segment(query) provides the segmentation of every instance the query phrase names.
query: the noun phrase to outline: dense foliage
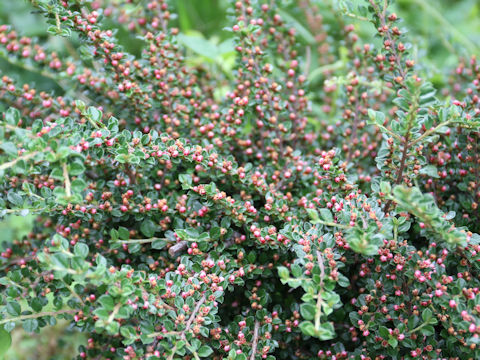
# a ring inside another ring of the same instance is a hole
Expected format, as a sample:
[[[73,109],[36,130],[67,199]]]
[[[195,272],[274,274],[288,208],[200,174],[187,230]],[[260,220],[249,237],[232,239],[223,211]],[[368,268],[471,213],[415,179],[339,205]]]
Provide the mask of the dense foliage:
[[[3,75],[0,85],[0,102],[5,107],[0,130],[0,216],[34,214],[34,231],[10,243],[4,242],[1,257],[0,355],[10,346],[10,333],[17,325],[36,333],[62,319],[88,339],[75,356],[90,359],[346,359],[480,359],[480,205],[480,65],[474,56],[463,59],[436,87],[426,80],[430,69],[415,60],[399,17],[389,9],[388,0],[367,0],[360,6],[323,6],[321,1],[265,1],[243,0],[230,3],[229,16],[231,36],[220,44],[180,32],[166,1],[62,0],[30,0],[49,23],[49,36],[78,38],[79,47],[69,49],[70,57],[61,57],[45,45],[45,38],[31,38],[6,25],[0,26],[0,49],[10,63],[54,81],[57,89],[46,92]],[[349,20],[367,22],[376,33],[376,39],[360,37]],[[143,50],[137,54],[122,47],[120,35],[135,38]],[[323,17],[334,18],[336,26],[324,26]]]

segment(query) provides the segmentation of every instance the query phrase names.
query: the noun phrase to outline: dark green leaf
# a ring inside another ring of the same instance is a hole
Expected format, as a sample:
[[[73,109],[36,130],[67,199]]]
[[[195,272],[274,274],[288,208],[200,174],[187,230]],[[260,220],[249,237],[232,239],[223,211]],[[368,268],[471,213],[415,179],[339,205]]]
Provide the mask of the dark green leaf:
[[[8,302],[6,306],[7,312],[11,315],[15,317],[19,316],[21,312],[21,307],[19,303],[12,301],[14,302]]]
[[[82,258],[86,258],[87,257],[89,252],[89,248],[86,244],[82,243],[76,243],[74,247],[74,254]]]
[[[313,338],[316,334],[316,331],[314,326],[312,322],[308,321],[302,321],[304,322],[300,323],[300,330],[306,335],[312,336]]]
[[[316,312],[316,309],[314,305],[309,303],[302,303],[300,306],[300,312],[302,316],[305,320],[313,320],[315,316]]]
[[[155,224],[152,220],[148,219],[143,221],[140,227],[141,232],[147,237],[149,238],[154,236],[156,229],[157,226]]]
[[[197,352],[200,357],[206,357],[210,356],[213,352],[213,350],[207,345],[202,345]]]

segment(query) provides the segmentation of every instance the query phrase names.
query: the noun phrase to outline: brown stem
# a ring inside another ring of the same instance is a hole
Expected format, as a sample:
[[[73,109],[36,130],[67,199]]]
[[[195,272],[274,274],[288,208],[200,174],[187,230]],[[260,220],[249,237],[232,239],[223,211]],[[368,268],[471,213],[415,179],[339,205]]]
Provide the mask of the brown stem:
[[[414,96],[414,101],[411,105],[411,107],[407,115],[407,128],[405,138],[403,142],[403,148],[401,161],[400,166],[397,172],[397,177],[395,183],[397,186],[402,182],[403,174],[406,164],[406,160],[408,156],[408,152],[412,145],[417,143],[415,140],[410,143],[410,134],[418,107],[418,101],[417,96],[420,95],[416,93]],[[383,210],[385,214],[388,213],[392,201],[390,198],[385,205]]]
[[[185,341],[186,341],[185,333],[189,331],[193,322],[194,321],[199,310],[202,305],[205,301],[207,296],[203,295],[202,297],[197,303],[191,315],[186,324],[186,328],[182,331],[180,333],[180,338]],[[177,344],[175,344],[170,355],[167,359],[172,360],[174,357],[176,352],[177,346]],[[161,333],[157,335],[163,335],[165,334]],[[153,335],[155,334],[150,334]]]
[[[180,337],[184,338],[187,331],[189,331],[192,324],[195,319],[198,312],[201,306],[202,306],[206,299],[206,297],[204,294],[202,297],[197,303],[191,315],[186,324],[186,326],[185,330],[182,331],[182,336]]]
[[[23,155],[9,162],[3,163],[5,164],[0,165],[0,170],[4,170],[14,166],[16,163],[22,160],[27,160],[35,156],[40,152],[36,151],[31,153]]]
[[[250,358],[250,360],[255,360],[255,357],[257,350],[258,343],[259,329],[260,324],[258,320],[255,321],[255,322],[253,338],[252,347],[252,352]]]
[[[54,316],[62,314],[70,314],[75,313],[79,310],[71,309],[63,309],[63,310],[48,312],[39,313],[26,315],[22,315],[14,318],[8,318],[0,320],[0,324],[4,324],[5,323],[18,321],[22,320],[38,318],[46,316]]]
[[[168,251],[169,255],[173,257],[176,257],[188,247],[188,242],[186,241],[180,241],[180,242],[170,247]]]
[[[71,196],[71,185],[69,176],[68,172],[67,163],[63,163],[62,168],[63,166],[63,174],[65,181],[65,187],[66,195],[69,199]]]
[[[112,322],[119,311],[122,305],[122,303],[117,303],[114,308],[108,319],[107,318],[107,323],[110,324]]]
[[[162,240],[167,241],[170,239],[164,238],[152,237],[154,238],[140,239],[121,240],[118,240],[119,243],[126,244],[142,244],[149,243],[153,242],[157,240]]]
[[[396,43],[395,39],[393,39],[389,29],[385,33],[388,40],[389,40],[390,44],[391,51],[395,59],[396,65],[402,80],[404,80],[406,76],[406,71],[402,67],[402,65],[400,61],[400,57],[397,51]],[[385,18],[386,18],[386,12],[388,5],[388,1],[386,0],[384,2],[384,6],[383,11],[379,9],[374,0],[369,0],[370,3],[375,10],[377,15],[380,19],[380,23],[383,27],[387,26]],[[401,86],[404,87],[404,85]]]
[[[403,172],[405,168],[406,159],[408,154],[409,144],[408,145],[409,133],[410,129],[409,128],[405,140],[402,155],[400,166],[400,167],[397,172],[397,177],[395,183],[397,185],[401,183],[403,175]],[[386,214],[389,210],[392,201],[390,198],[385,205],[383,212]]]

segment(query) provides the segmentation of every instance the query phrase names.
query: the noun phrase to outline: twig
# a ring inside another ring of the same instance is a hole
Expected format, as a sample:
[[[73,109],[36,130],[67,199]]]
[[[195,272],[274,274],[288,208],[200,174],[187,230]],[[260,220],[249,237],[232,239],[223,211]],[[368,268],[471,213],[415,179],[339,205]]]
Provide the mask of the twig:
[[[168,358],[168,360],[173,360],[174,357],[176,352],[177,347],[176,343],[172,349],[172,351]]]
[[[186,326],[184,330],[180,332],[180,338],[186,342],[186,338],[185,333],[189,331],[193,322],[194,321],[199,310],[203,303],[205,302],[206,298],[205,293],[200,300],[197,303],[191,315],[186,324]],[[168,360],[172,360],[175,355],[177,345],[176,343],[172,349],[172,352],[168,358]]]
[[[189,331],[192,324],[196,317],[196,315],[198,312],[201,306],[202,306],[206,299],[206,297],[207,296],[203,295],[196,305],[188,321],[187,321],[185,330],[182,331],[182,333],[181,337],[184,338],[185,336],[185,332]]]
[[[53,81],[65,92],[66,92],[64,85],[61,84],[60,79],[59,79],[54,75],[45,71],[42,71],[26,64],[18,62],[16,62],[13,60],[8,56],[0,52],[0,58],[2,58],[9,63],[21,69],[37,74],[41,76],[49,79]]]
[[[138,239],[122,240],[118,240],[117,243],[128,244],[134,243],[141,244],[153,242],[157,240],[170,240],[166,238],[162,238],[154,237],[153,238],[145,239]]]
[[[323,257],[319,250],[316,251],[318,266],[319,264],[320,274],[320,287],[323,287],[323,283],[325,275],[325,270],[323,261]]]
[[[58,13],[55,13],[56,25],[58,33],[62,32],[61,31],[61,27],[60,18]]]
[[[189,349],[192,353],[195,359],[196,360],[200,360],[200,358],[197,352],[197,351],[190,349]],[[185,341],[186,345],[191,348],[192,348],[192,346],[186,339]]]
[[[320,278],[319,291],[317,295],[316,311],[315,316],[315,329],[320,329],[320,324],[322,301],[322,292],[324,283],[325,271],[323,261],[323,257],[319,250],[316,251],[317,259],[320,271]]]
[[[7,169],[14,166],[16,163],[22,160],[27,160],[35,156],[40,152],[36,151],[19,157],[14,160],[5,163],[1,165],[0,166],[0,171],[3,170]]]
[[[367,17],[360,16],[353,13],[347,12],[346,12],[341,13],[345,16],[362,21],[364,21],[371,22],[372,20],[367,18]]]
[[[407,115],[407,128],[405,138],[403,144],[403,148],[402,155],[399,168],[397,172],[397,176],[395,184],[399,185],[402,181],[403,173],[406,164],[406,160],[408,156],[408,151],[412,145],[410,142],[410,132],[413,126],[414,120],[416,117],[416,113],[419,106],[418,103],[418,98],[419,94],[414,94],[414,100],[409,111]],[[388,200],[383,210],[384,213],[387,214],[389,210],[392,200]],[[419,137],[420,140],[426,133]]]
[[[83,306],[85,306],[85,304],[81,297],[76,293],[72,287],[65,283],[64,283],[65,285],[74,297],[78,299]]]
[[[398,135],[384,126],[380,124],[375,124],[375,126],[379,127],[381,129],[385,132],[389,134],[390,136],[394,138],[398,141],[401,142],[402,140],[402,138]]]
[[[116,304],[112,312],[107,320],[107,323],[111,323],[114,319],[120,309],[122,305],[120,302]]]
[[[255,360],[256,350],[257,352],[258,340],[258,335],[260,323],[257,319],[255,322],[253,338],[252,347],[252,352],[250,358],[250,360]]]
[[[19,209],[1,209],[0,211],[0,215],[1,213],[8,214],[15,214],[20,213],[25,210],[28,210],[29,213],[32,213],[41,212],[47,208],[21,208]]]
[[[21,135],[26,136],[32,139],[36,139],[37,137],[35,136],[30,132],[26,129],[16,126],[12,125],[8,123],[2,123],[3,126],[5,126],[5,128],[13,131],[21,131],[27,134],[23,134]]]
[[[436,131],[442,127],[449,125],[449,124],[454,121],[451,120],[449,120],[442,123],[441,123],[435,127],[428,130],[419,137],[411,142],[409,146],[413,146],[420,142],[420,141],[436,132]]]
[[[174,335],[176,336],[181,334],[181,332],[179,331],[171,331],[169,332],[156,332],[148,334],[147,337],[151,338],[152,337],[162,336],[162,337]]]
[[[47,316],[54,316],[67,313],[70,314],[75,313],[79,310],[71,309],[63,309],[63,310],[48,312],[39,313],[26,315],[22,315],[14,318],[8,318],[1,320],[0,319],[0,324],[4,324],[5,323],[18,321],[22,320],[31,319]]]
[[[313,223],[318,224],[320,224],[325,226],[336,227],[343,229],[347,229],[351,228],[351,226],[343,225],[345,224],[340,224],[332,222],[328,222],[320,220],[317,220]]]
[[[395,59],[396,65],[400,75],[404,81],[406,77],[407,72],[402,66],[400,59],[399,53],[397,51],[397,47],[395,39],[393,39],[391,35],[390,30],[385,32],[386,36],[389,41],[391,45],[390,44],[391,51]],[[369,0],[370,4],[371,4],[380,20],[380,22],[383,27],[387,26],[386,19],[385,20],[388,2],[389,1],[385,0],[382,12],[377,5],[374,0]],[[402,83],[402,87],[406,87],[403,85]]]
[[[321,289],[317,295],[317,299],[315,317],[315,329],[320,329],[321,311],[322,303],[322,292]]]
[[[63,175],[65,179],[65,185],[66,195],[69,199],[71,196],[71,185],[66,162],[64,163],[63,164]]]
[[[179,255],[182,251],[186,249],[188,245],[187,241],[182,241],[178,243],[169,248],[168,252],[170,256],[175,257]]]
[[[426,322],[424,322],[420,324],[420,325],[408,332],[408,335],[410,335],[420,330],[424,327],[430,324],[428,321]]]

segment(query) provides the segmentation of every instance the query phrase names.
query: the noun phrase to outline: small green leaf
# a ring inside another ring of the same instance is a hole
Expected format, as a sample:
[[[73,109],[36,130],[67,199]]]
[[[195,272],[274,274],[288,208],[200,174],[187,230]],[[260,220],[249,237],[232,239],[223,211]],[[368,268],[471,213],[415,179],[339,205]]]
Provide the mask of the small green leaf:
[[[220,238],[221,234],[221,230],[220,227],[216,226],[210,229],[210,237],[212,240],[216,240]]]
[[[319,329],[316,332],[316,336],[321,340],[329,340],[334,338],[335,336],[335,332],[334,327],[332,322],[327,322],[321,324]]]
[[[43,306],[41,302],[40,298],[36,297],[35,299],[34,297],[30,303],[31,308],[36,312],[40,312],[42,310]]]
[[[50,258],[51,262],[57,270],[63,270],[69,267],[69,263],[67,258],[65,254],[61,253],[56,253],[50,256]]]
[[[28,210],[30,209],[22,209],[19,214],[20,216],[24,217],[28,215],[30,211]]]
[[[73,192],[77,193],[81,193],[87,186],[86,182],[82,179],[76,179],[71,182],[71,188]]]
[[[15,157],[18,156],[18,150],[16,145],[12,142],[5,142],[0,144],[0,148],[10,155]],[[24,183],[27,184],[29,183]]]
[[[290,274],[288,268],[281,266],[279,266],[277,270],[278,270],[278,272],[280,279],[285,280],[287,280],[289,278]]]
[[[302,303],[300,306],[300,312],[302,316],[305,320],[313,320],[315,316],[316,312],[316,309],[314,305],[309,303]]]
[[[297,278],[298,278],[302,276],[302,268],[297,264],[293,264],[291,267],[292,275]]]
[[[5,112],[5,119],[8,124],[15,125],[15,127],[18,123],[20,119],[20,112],[18,109],[11,107]]]
[[[179,178],[180,183],[188,185],[191,185],[192,183],[192,178],[190,174],[181,174],[180,173]]]
[[[330,210],[326,209],[327,208],[323,208],[321,209],[320,210],[320,217],[321,217],[323,221],[328,222],[333,222],[333,216]]]
[[[390,337],[390,334],[388,330],[385,326],[380,326],[379,329],[379,333],[382,338],[387,339]]]
[[[385,121],[385,115],[381,112],[376,111],[372,109],[370,109],[368,110],[368,114],[370,121],[367,123],[372,124],[376,124],[383,125]]]
[[[350,283],[349,279],[345,276],[343,274],[339,273],[337,282],[339,286],[343,287],[347,287],[351,284]]]
[[[28,319],[23,322],[23,327],[26,332],[31,333],[35,331],[38,327],[39,326],[38,321],[37,319]]]
[[[307,209],[307,212],[310,218],[313,222],[315,222],[319,220],[319,216],[318,212],[314,209]]]
[[[21,312],[21,306],[16,302],[8,302],[6,306],[7,312],[11,315],[15,317],[19,316]]]
[[[201,357],[206,357],[210,356],[213,352],[213,351],[209,346],[205,345],[201,346],[197,353]]]
[[[91,119],[96,122],[98,122],[101,120],[102,116],[102,112],[96,108],[94,107],[89,107],[87,111],[87,116]]]
[[[425,336],[431,336],[435,334],[435,330],[433,326],[432,325],[428,325],[420,329],[420,333]]]
[[[23,204],[23,200],[21,196],[19,194],[12,191],[10,191],[7,195],[7,200],[16,206],[20,206]]]
[[[156,227],[155,223],[152,220],[148,219],[143,221],[140,227],[141,232],[147,237],[153,237],[155,233]]]
[[[118,230],[118,237],[122,240],[128,240],[130,238],[130,234],[127,228],[123,227],[120,227]]]
[[[166,246],[167,242],[167,241],[158,239],[152,242],[152,248],[155,249],[160,250],[164,248]]]
[[[81,174],[85,171],[85,166],[81,163],[77,161],[71,162],[73,163],[68,164],[68,173],[72,176],[77,176]]]
[[[128,325],[120,327],[120,331],[121,335],[126,338],[136,338],[136,332],[133,326]]]
[[[108,310],[112,310],[114,307],[114,302],[113,298],[109,295],[102,295],[98,300],[98,301],[104,308]]]
[[[313,337],[317,334],[316,333],[315,327],[312,322],[308,321],[303,321],[299,326],[301,331],[306,335],[308,335]]]
[[[391,187],[390,183],[383,181],[381,182],[380,183],[380,191],[385,194],[390,194],[391,192]]]
[[[422,314],[422,318],[424,322],[429,322],[433,315],[431,309],[427,308],[423,310]]]
[[[420,169],[419,173],[422,174],[435,178],[439,178],[438,172],[437,168],[433,165],[428,165]]]
[[[394,338],[390,338],[388,341],[389,344],[394,348],[396,348],[398,345],[398,340]]]
[[[86,244],[82,243],[76,243],[74,247],[74,254],[82,258],[86,258],[87,257],[89,252],[89,248]]]
[[[120,324],[116,321],[112,321],[114,322],[109,323],[106,327],[107,332],[112,335],[114,335],[118,334],[120,328]]]

